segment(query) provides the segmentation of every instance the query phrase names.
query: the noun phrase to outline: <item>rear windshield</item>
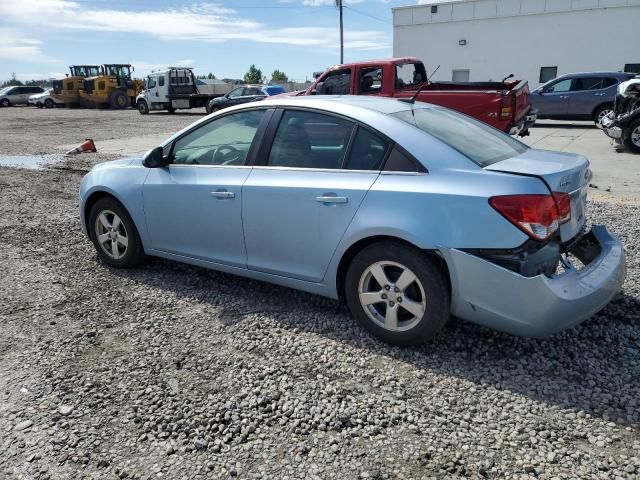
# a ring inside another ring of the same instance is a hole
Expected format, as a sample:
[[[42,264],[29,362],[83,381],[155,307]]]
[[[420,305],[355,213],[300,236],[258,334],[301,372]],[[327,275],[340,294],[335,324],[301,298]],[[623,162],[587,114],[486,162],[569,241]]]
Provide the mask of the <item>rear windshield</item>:
[[[392,115],[416,127],[440,140],[461,153],[478,165],[484,167],[508,158],[519,155],[528,149],[526,145],[504,133],[472,118],[447,109],[436,107],[429,107],[397,112]]]

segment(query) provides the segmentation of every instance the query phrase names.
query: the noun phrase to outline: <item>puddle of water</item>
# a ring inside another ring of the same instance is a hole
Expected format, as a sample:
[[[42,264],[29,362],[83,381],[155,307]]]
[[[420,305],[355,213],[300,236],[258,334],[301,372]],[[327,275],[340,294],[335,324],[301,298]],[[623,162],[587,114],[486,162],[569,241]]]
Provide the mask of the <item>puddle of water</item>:
[[[42,169],[54,163],[60,162],[65,156],[61,154],[51,154],[49,155],[0,155],[0,166],[5,167],[10,167],[30,169]]]

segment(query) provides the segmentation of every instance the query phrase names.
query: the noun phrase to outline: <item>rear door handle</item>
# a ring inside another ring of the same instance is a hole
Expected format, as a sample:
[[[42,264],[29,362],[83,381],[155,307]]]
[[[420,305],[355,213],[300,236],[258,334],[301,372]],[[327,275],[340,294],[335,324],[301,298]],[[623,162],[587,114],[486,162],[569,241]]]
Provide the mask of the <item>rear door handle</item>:
[[[604,96],[604,93],[596,93],[593,95],[598,96]]]
[[[210,192],[210,195],[215,198],[225,199],[228,198],[234,198],[236,193],[224,190],[219,190],[221,191],[216,191]]]
[[[323,196],[320,196],[316,197],[316,201],[323,203],[338,203],[343,204],[348,202],[348,197],[336,196],[327,195]]]
[[[567,96],[559,96],[560,99],[566,99],[569,97]]]

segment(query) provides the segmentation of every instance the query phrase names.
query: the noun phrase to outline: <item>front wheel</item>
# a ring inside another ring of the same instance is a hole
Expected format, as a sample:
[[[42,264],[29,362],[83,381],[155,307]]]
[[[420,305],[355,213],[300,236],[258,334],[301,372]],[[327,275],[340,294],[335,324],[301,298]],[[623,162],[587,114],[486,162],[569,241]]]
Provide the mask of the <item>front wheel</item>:
[[[11,104],[9,100],[7,99],[2,99],[0,102],[0,106],[3,107],[9,107]]]
[[[114,197],[103,197],[94,204],[89,215],[88,229],[98,255],[103,262],[113,267],[126,268],[134,267],[141,263],[144,258],[143,246],[134,223],[125,208]]]
[[[140,114],[145,115],[149,113],[149,108],[147,102],[143,100],[140,100],[137,104],[137,108]]]
[[[365,329],[385,342],[399,346],[405,346],[421,344],[433,338],[449,318],[450,297],[444,273],[436,261],[418,250],[397,242],[381,242],[369,246],[356,255],[347,272],[345,283],[346,299],[352,314]]]
[[[632,151],[636,153],[640,153],[640,120],[638,120],[632,124],[630,128],[630,132],[625,141],[626,146]]]
[[[44,107],[50,109],[48,108],[53,108],[55,105],[52,99],[46,99],[44,103]]]
[[[128,107],[129,99],[125,91],[120,90],[115,90],[110,94],[109,101],[111,108],[116,109],[124,109]]]
[[[36,105],[36,107],[40,109],[43,108],[43,104],[41,102],[37,102]]]

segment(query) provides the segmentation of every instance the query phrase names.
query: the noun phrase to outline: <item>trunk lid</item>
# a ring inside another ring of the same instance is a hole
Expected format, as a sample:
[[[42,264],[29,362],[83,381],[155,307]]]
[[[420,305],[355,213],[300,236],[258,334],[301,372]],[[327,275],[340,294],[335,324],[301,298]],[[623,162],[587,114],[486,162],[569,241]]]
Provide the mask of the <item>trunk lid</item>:
[[[551,192],[567,193],[570,197],[571,215],[570,220],[560,225],[561,240],[567,242],[581,232],[586,221],[586,198],[589,183],[593,175],[589,167],[589,162],[585,157],[575,154],[532,149],[528,150],[519,155],[485,167],[486,170],[537,177],[544,181]]]

